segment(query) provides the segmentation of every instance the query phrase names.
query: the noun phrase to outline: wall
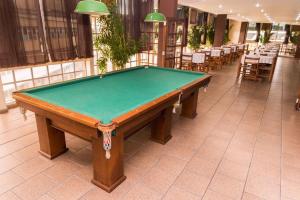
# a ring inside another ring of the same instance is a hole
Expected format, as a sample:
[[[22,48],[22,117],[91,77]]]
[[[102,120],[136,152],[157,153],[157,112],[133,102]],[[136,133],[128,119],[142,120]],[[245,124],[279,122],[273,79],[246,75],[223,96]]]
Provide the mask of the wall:
[[[230,43],[238,43],[239,39],[241,26],[241,22],[233,20],[230,19],[229,22],[229,27],[231,27],[230,32],[229,30],[229,35]]]

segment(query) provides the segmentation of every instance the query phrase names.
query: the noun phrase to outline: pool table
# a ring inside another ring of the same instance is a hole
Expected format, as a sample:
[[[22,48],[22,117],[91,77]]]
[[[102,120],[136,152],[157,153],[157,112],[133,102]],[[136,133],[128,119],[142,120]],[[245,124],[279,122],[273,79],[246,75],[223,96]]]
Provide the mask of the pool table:
[[[92,143],[93,161],[93,177],[92,182],[106,191],[110,192],[126,179],[124,172],[123,162],[124,140],[146,125],[151,124],[151,140],[164,144],[171,138],[171,122],[174,105],[182,104],[181,115],[193,119],[196,115],[198,92],[200,87],[206,87],[209,83],[212,76],[202,73],[150,66],[142,66],[108,73],[102,76],[93,76],[35,88],[18,91],[12,94],[24,115],[27,109],[35,113],[40,146],[40,153],[50,159],[54,158],[67,151],[65,139],[65,131]]]

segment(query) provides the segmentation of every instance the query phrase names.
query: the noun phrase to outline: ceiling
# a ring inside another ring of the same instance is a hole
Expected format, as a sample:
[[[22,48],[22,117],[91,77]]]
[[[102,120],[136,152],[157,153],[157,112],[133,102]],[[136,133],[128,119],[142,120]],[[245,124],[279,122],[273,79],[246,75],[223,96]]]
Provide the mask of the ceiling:
[[[179,4],[188,6],[196,8],[203,11],[209,12],[215,14],[227,14],[229,19],[232,19],[240,21],[244,21],[272,23],[300,24],[300,0],[178,0]]]

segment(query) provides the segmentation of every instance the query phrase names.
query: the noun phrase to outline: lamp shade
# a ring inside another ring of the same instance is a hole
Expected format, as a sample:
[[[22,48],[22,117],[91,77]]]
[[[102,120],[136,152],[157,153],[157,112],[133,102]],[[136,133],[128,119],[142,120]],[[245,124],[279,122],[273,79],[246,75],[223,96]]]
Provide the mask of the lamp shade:
[[[158,23],[162,22],[166,22],[166,17],[163,15],[165,14],[159,13],[157,9],[155,9],[154,12],[147,14],[147,15],[144,21],[147,22],[158,22]]]
[[[97,15],[95,16],[104,15],[108,15],[110,14],[106,5],[102,2],[94,0],[81,0],[77,5],[75,9],[75,12],[80,14]]]

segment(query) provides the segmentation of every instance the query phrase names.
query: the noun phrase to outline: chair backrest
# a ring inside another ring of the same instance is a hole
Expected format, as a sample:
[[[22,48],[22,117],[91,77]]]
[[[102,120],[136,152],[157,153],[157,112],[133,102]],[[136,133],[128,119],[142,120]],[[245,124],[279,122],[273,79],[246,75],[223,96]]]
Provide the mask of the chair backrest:
[[[188,53],[183,53],[182,56],[182,60],[185,61],[191,61],[192,59],[192,54]]]
[[[192,57],[192,63],[201,64],[205,63],[206,58],[206,54],[204,53],[194,53]]]
[[[228,48],[229,47],[224,47],[223,50],[224,50],[224,54],[230,54],[231,52],[231,48],[230,47]]]
[[[242,64],[259,64],[260,58],[259,56],[247,55],[243,55],[241,61]]]
[[[218,49],[212,49],[211,52],[211,56],[214,57],[220,57],[221,55],[222,50]]]

